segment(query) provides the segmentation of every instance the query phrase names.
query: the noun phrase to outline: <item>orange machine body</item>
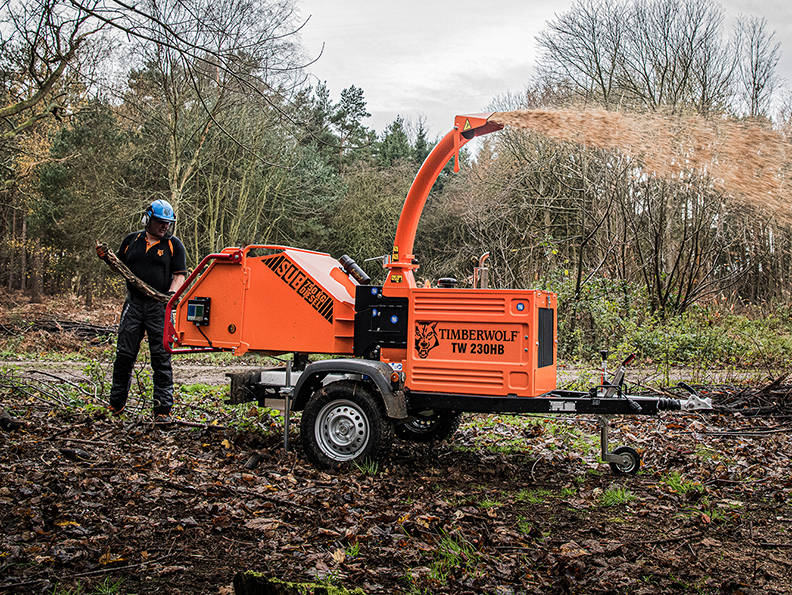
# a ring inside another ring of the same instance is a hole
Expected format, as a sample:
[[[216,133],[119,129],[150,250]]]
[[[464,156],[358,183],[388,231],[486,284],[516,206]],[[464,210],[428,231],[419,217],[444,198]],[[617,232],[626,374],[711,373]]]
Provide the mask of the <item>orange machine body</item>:
[[[175,326],[171,330],[171,342],[182,348],[211,348],[217,350],[231,350],[239,356],[251,350],[270,353],[297,352],[344,354],[352,353],[355,284],[342,269],[337,260],[324,253],[279,246],[249,246],[243,249],[229,248],[222,252],[238,258],[212,259],[180,299],[174,311]],[[188,308],[191,300],[210,298],[211,314],[207,326],[188,322]],[[262,250],[270,253],[258,255]]]
[[[409,317],[407,346],[405,350],[393,349],[383,350],[382,359],[405,372],[405,387],[412,391],[495,396],[538,396],[556,388],[556,296],[550,292],[523,290],[416,288],[409,292]]]

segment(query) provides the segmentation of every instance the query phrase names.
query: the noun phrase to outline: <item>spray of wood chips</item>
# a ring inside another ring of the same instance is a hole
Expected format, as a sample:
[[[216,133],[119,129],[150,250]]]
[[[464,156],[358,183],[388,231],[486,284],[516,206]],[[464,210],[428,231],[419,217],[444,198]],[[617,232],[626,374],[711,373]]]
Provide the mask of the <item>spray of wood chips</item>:
[[[495,113],[488,119],[504,125],[533,130],[556,140],[573,142],[602,149],[614,149],[639,160],[647,173],[657,176],[677,179],[689,172],[708,175],[717,190],[745,204],[753,206],[787,224],[792,223],[792,194],[790,184],[792,149],[782,133],[756,123],[715,118],[706,119],[698,116],[673,116],[658,114],[631,114],[595,109],[580,110],[560,109],[556,110],[524,110]]]

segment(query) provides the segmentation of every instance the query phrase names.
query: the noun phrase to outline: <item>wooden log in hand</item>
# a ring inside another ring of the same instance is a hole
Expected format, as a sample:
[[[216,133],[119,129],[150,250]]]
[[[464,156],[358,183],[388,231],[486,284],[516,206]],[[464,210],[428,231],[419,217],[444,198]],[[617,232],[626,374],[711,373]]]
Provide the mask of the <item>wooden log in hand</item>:
[[[97,240],[96,244],[97,252],[99,248],[104,249],[105,255],[103,259],[113,271],[119,274],[129,283],[145,295],[149,297],[164,303],[170,299],[170,296],[162,293],[153,288],[136,276],[132,272],[125,264],[120,261],[113,251],[109,249],[106,243]]]

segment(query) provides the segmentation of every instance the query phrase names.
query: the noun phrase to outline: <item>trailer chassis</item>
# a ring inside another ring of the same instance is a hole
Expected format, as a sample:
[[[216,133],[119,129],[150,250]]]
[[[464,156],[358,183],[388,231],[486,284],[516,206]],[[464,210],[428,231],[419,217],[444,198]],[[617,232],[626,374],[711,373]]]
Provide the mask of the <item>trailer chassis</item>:
[[[683,409],[708,408],[708,404],[699,400],[694,394],[689,401],[652,395],[629,395],[622,391],[623,374],[617,372],[618,384],[603,384],[586,391],[554,390],[537,397],[521,397],[510,395],[498,397],[447,393],[421,392],[405,390],[406,416],[390,417],[391,422],[404,423],[439,413],[484,413],[504,415],[536,414],[557,415],[596,415],[598,419],[601,461],[608,464],[615,474],[635,474],[640,467],[641,459],[638,451],[628,445],[609,450],[609,420],[616,415],[656,415],[663,411],[678,411]],[[363,374],[327,374],[320,378],[313,377],[313,384],[309,389],[300,377],[310,371],[293,371],[290,360],[285,367],[252,370],[241,374],[227,374],[231,380],[230,403],[257,401],[259,405],[279,409],[284,412],[284,448],[288,451],[291,411],[302,409],[306,399],[305,390],[316,390],[318,386],[343,379],[373,385],[371,378]],[[269,373],[270,380],[263,379]]]

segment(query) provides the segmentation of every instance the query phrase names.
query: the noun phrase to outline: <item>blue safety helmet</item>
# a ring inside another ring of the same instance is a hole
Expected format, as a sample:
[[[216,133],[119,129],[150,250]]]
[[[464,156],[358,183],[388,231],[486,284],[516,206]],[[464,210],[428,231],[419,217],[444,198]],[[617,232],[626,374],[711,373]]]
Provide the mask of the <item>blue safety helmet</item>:
[[[176,221],[175,214],[173,209],[169,202],[159,199],[152,202],[147,208],[144,215],[147,223],[152,218],[160,219],[161,220],[172,223]]]

